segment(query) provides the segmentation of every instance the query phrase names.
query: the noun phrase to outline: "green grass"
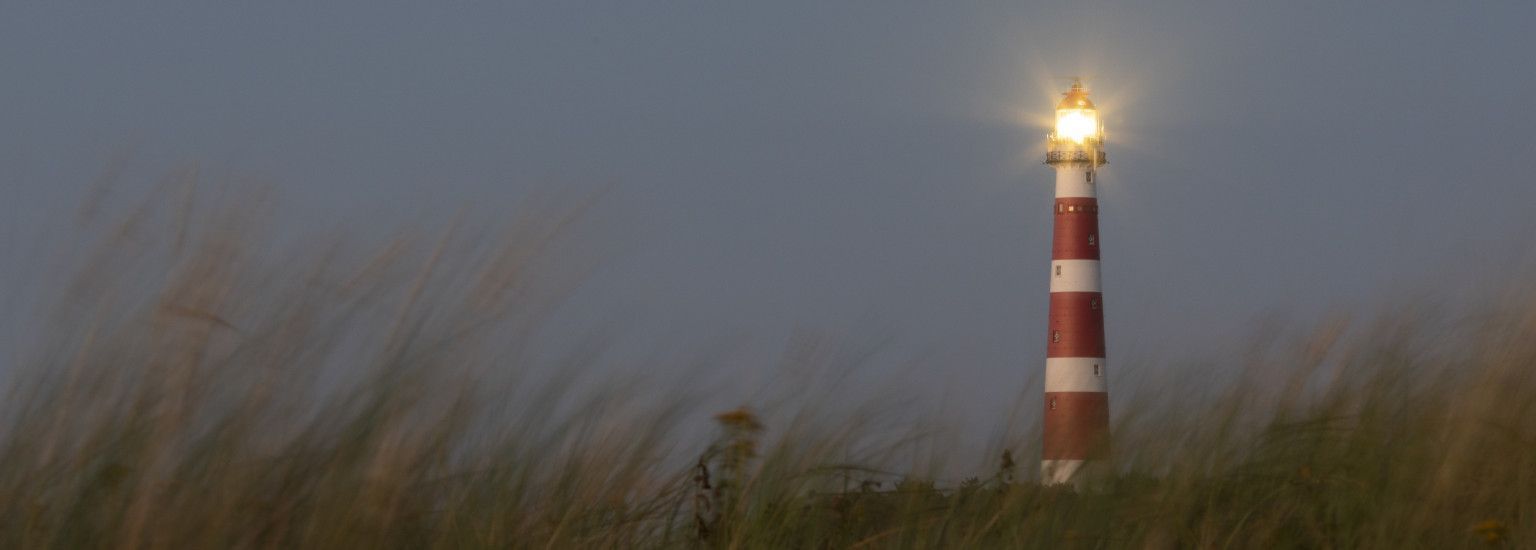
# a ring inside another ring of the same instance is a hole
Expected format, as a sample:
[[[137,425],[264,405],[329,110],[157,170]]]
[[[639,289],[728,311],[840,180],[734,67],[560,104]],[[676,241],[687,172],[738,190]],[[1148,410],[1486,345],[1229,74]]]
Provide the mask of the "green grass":
[[[845,419],[794,410],[760,416],[747,409],[720,414],[715,441],[690,439],[687,426],[710,416],[684,394],[607,390],[574,377],[540,375],[526,351],[541,338],[538,323],[560,304],[587,265],[566,255],[579,208],[531,207],[495,239],[460,226],[424,243],[403,240],[372,248],[309,245],[294,252],[258,238],[257,221],[228,212],[197,219],[179,209],[150,205],[105,228],[97,254],[83,259],[45,326],[48,337],[27,350],[5,400],[0,449],[0,547],[241,548],[517,547],[526,548],[1432,548],[1536,546],[1536,303],[1511,297],[1472,315],[1408,308],[1276,337],[1204,375],[1117,389],[1114,405],[1116,477],[1101,491],[1080,493],[1031,484],[1036,453],[1028,433],[1011,450],[1012,468],[999,457],[977,457],[972,479],[946,483],[884,470],[917,447],[910,441],[886,439],[868,413]],[[555,361],[561,370],[591,362],[588,350]]]

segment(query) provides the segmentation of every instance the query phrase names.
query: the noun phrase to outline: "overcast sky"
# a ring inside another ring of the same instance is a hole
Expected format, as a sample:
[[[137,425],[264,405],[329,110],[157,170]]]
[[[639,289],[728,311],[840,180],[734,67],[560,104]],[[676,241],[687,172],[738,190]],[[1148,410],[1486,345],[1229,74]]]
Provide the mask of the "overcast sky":
[[[594,222],[616,252],[582,291],[573,312],[633,326],[629,346],[685,350],[703,341],[745,335],[757,349],[773,349],[795,326],[878,340],[929,363],[891,376],[915,394],[941,394],[981,411],[1012,401],[1043,367],[1053,174],[1040,162],[1049,109],[1073,76],[1083,76],[1107,119],[1110,163],[1102,178],[1104,281],[1111,366],[1210,354],[1273,313],[1303,319],[1331,311],[1367,308],[1406,294],[1473,288],[1529,272],[1536,233],[1536,32],[1536,3],[1528,2],[867,2],[367,2],[12,2],[0,7],[0,189],[7,304],[37,290],[39,246],[99,172],[125,154],[144,173],[169,172],[182,162],[266,177],[280,189],[284,223],[330,227],[339,218],[363,233],[449,214],[466,205],[511,205],[531,190],[611,188]],[[760,360],[725,365],[750,386],[771,381]],[[8,344],[20,340],[14,311]]]

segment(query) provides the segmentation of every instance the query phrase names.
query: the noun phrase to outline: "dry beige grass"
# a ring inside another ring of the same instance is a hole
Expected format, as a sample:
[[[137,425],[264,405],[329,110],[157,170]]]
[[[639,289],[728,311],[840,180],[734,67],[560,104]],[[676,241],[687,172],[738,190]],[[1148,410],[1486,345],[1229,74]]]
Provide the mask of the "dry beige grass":
[[[977,472],[977,479],[945,487],[910,476],[894,486],[864,466],[848,463],[863,419],[766,427],[746,409],[719,416],[724,435],[697,465],[672,451],[681,415],[699,413],[682,402],[637,401],[615,392],[582,392],[572,380],[489,376],[523,371],[522,345],[580,277],[581,268],[549,261],[583,207],[530,208],[497,240],[456,228],[423,243],[400,239],[366,253],[344,246],[275,253],[256,220],[229,210],[204,218],[177,200],[147,206],[121,219],[81,267],[5,402],[0,455],[0,546],[163,548],[343,547],[1138,548],[1445,548],[1536,543],[1536,303],[1510,298],[1474,316],[1409,309],[1362,320],[1330,319],[1304,338],[1279,339],[1221,369],[1244,373],[1193,395],[1184,382],[1145,386],[1116,402],[1118,480],[1103,494],[1077,494],[1028,484],[1029,470]]]

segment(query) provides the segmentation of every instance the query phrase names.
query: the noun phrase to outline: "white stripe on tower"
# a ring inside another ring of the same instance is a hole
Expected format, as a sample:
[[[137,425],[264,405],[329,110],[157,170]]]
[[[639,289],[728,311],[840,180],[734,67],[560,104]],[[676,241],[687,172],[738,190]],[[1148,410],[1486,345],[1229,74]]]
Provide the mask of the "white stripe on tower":
[[[1101,292],[1099,268],[1099,260],[1053,260],[1052,265],[1050,292]]]
[[[1096,198],[1095,184],[1089,181],[1089,166],[1085,163],[1080,165],[1057,165],[1056,198]]]
[[[1105,364],[1104,358],[1047,358],[1045,381],[1045,389],[1046,393],[1063,392],[1107,392],[1107,378],[1103,375]]]

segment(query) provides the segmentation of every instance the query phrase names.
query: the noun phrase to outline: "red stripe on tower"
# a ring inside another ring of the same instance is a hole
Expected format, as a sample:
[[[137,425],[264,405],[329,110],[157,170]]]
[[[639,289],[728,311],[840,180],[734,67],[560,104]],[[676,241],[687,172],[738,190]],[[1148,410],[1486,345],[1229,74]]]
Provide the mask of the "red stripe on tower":
[[[1050,296],[1049,320],[1048,324],[1050,337],[1047,344],[1047,358],[1088,357],[1105,357],[1105,343],[1102,312],[1102,294],[1098,292],[1053,292]]]
[[[1056,212],[1053,237],[1052,260],[1068,260],[1072,259],[1095,260],[1101,259],[1097,239],[1098,228],[1097,217],[1098,206],[1096,198],[1064,197],[1056,199]]]
[[[1096,110],[1079,81],[1074,83],[1056,109],[1056,131],[1049,136],[1046,162],[1056,170],[1050,305],[1048,327],[1042,458],[1042,477],[1044,484],[1070,484],[1081,488],[1094,482],[1105,470],[1110,450],[1109,417],[1102,289],[1100,285],[1100,240],[1098,224],[1097,168],[1105,163],[1102,128]]]

